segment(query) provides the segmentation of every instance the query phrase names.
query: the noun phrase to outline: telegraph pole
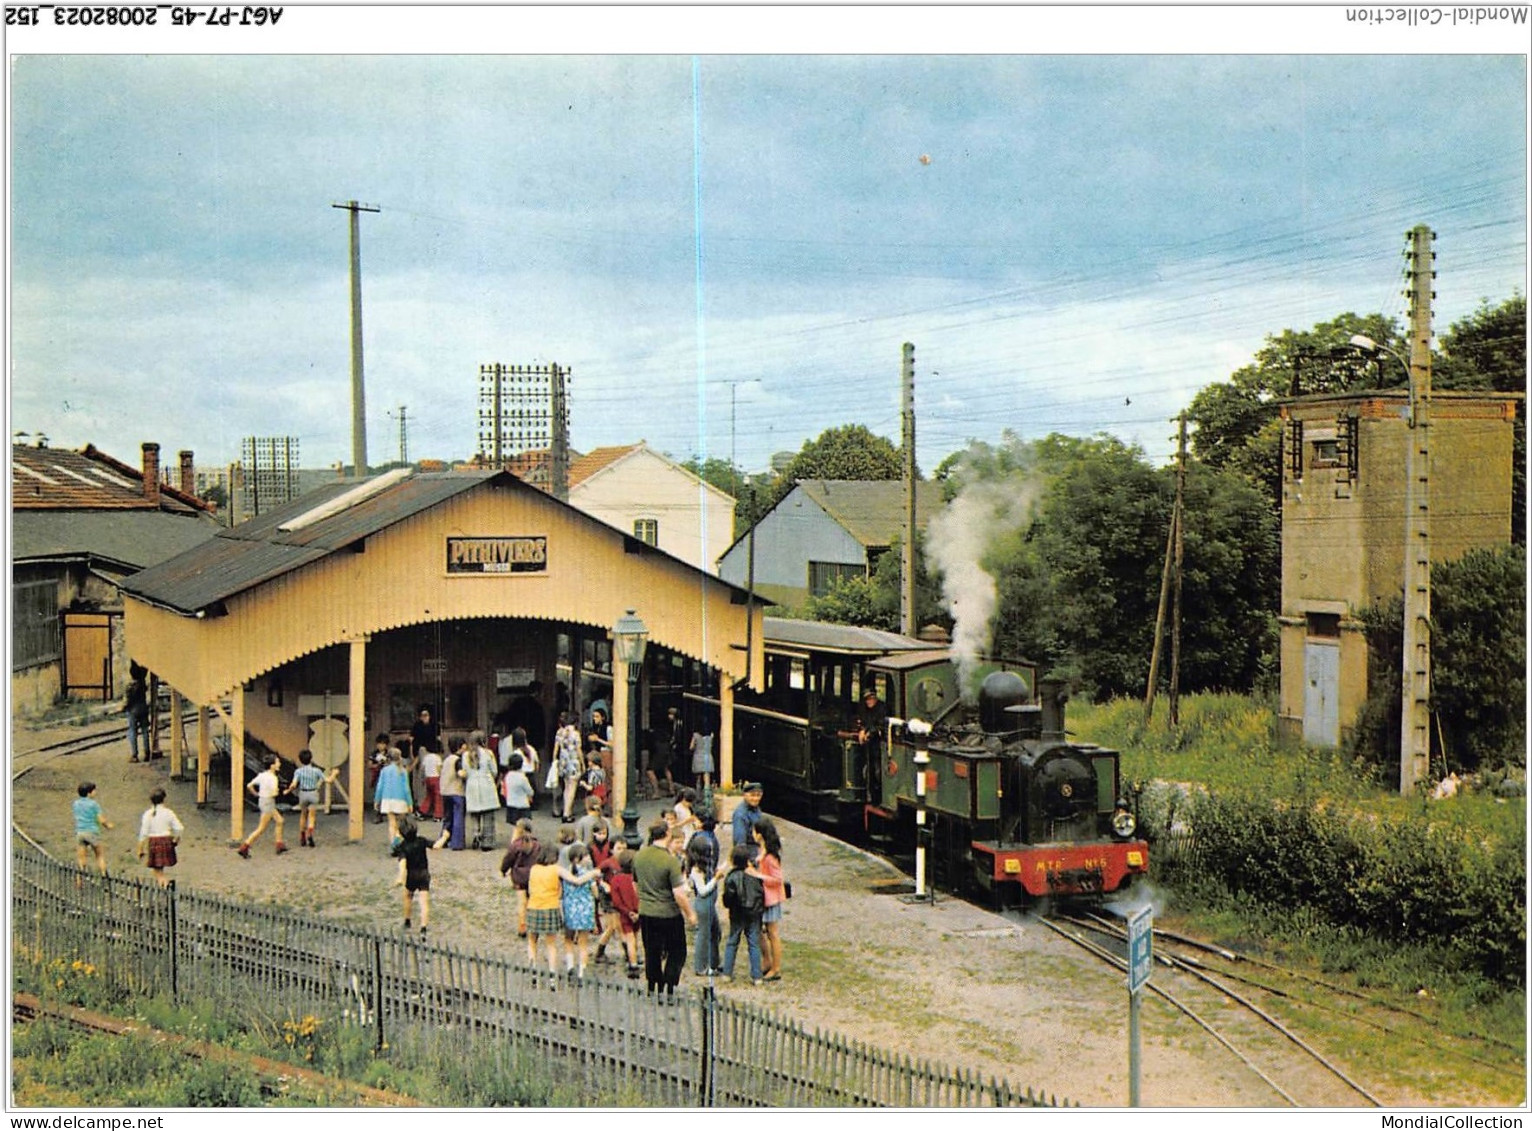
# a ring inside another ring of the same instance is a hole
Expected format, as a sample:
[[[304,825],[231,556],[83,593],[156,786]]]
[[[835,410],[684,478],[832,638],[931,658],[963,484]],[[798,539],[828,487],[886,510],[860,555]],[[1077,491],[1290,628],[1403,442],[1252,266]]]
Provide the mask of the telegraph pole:
[[[1171,620],[1172,650],[1169,696],[1169,723],[1172,728],[1178,725],[1179,669],[1181,645],[1181,605],[1183,570],[1185,477],[1187,448],[1187,419],[1184,411],[1179,418],[1177,481],[1174,509],[1174,583]]]
[[[915,446],[914,373],[914,344],[907,342],[902,345],[902,417],[903,475],[905,521],[901,560],[900,629],[905,636],[912,636],[916,633],[915,584],[916,476]]]
[[[1405,293],[1410,300],[1409,396],[1405,508],[1404,591],[1400,773],[1400,794],[1408,795],[1430,775],[1430,715],[1429,710],[1431,651],[1430,629],[1431,603],[1430,487],[1429,412],[1431,388],[1431,334],[1434,269],[1433,232],[1423,224],[1410,231],[1410,288]]]
[[[1167,609],[1174,581],[1175,604],[1172,659],[1171,724],[1178,722],[1176,690],[1178,686],[1180,599],[1180,579],[1182,548],[1181,532],[1186,454],[1186,416],[1184,412],[1179,416],[1178,444],[1177,489],[1168,531],[1145,700],[1145,725],[1152,721],[1160,661],[1163,649],[1163,635]]]
[[[408,466],[407,422],[407,409],[406,405],[399,405],[399,462],[401,466]]]
[[[342,204],[337,203],[331,206],[349,211],[351,315],[352,405],[352,445],[353,477],[361,478],[367,475],[367,464],[363,367],[359,232],[359,212],[379,213],[381,208],[352,200]]]

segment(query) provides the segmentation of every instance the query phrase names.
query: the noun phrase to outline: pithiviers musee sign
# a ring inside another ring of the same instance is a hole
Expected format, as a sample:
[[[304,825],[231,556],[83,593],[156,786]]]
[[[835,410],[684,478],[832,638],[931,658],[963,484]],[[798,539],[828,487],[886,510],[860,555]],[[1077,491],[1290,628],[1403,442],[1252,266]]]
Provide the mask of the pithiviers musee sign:
[[[448,574],[524,573],[546,572],[547,567],[547,535],[523,535],[519,536],[477,536],[447,537],[446,542],[446,570]]]

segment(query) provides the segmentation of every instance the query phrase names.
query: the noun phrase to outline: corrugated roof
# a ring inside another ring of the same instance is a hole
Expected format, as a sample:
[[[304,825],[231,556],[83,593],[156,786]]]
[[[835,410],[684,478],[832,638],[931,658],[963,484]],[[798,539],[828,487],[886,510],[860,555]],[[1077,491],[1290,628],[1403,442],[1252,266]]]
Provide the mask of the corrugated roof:
[[[508,485],[519,482],[507,472],[484,471],[417,474],[335,515],[294,531],[281,530],[283,524],[359,485],[355,479],[325,485],[292,502],[224,531],[206,543],[131,577],[122,585],[124,591],[148,602],[190,614],[318,560],[446,500],[497,479]]]
[[[816,479],[800,481],[797,486],[822,508],[865,547],[887,546],[902,535],[905,521],[903,483],[897,480],[879,481],[849,481]],[[929,520],[942,506],[941,483],[920,480],[916,485],[916,528],[923,530]]]
[[[329,484],[283,506],[219,533],[207,542],[125,580],[122,590],[144,601],[190,615],[327,556],[464,493],[485,488],[531,491],[544,500],[550,497],[506,471],[416,473],[351,506],[293,531],[281,526],[359,486],[355,479]],[[639,552],[664,557],[672,556],[637,542],[622,531],[617,531]],[[554,502],[607,531],[616,530],[565,503]]]

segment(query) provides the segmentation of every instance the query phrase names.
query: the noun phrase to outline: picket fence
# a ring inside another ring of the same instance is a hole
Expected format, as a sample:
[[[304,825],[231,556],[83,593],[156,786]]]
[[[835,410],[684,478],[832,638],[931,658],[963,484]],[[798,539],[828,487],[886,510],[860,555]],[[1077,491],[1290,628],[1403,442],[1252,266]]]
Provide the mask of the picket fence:
[[[379,1050],[447,1051],[514,1072],[531,1057],[593,1106],[803,1107],[850,1106],[937,1108],[1061,1106],[1065,1102],[973,1071],[954,1070],[887,1052],[779,1017],[765,1009],[720,997],[707,986],[678,989],[671,1002],[647,994],[642,983],[555,975],[521,961],[470,953],[404,935],[341,925],[279,907],[254,906],[141,880],[84,872],[13,836],[12,949],[16,964],[86,959],[110,986],[138,997],[160,996],[232,1017],[247,1017],[253,1004],[279,1003],[290,1016],[309,1015],[366,1029]]]

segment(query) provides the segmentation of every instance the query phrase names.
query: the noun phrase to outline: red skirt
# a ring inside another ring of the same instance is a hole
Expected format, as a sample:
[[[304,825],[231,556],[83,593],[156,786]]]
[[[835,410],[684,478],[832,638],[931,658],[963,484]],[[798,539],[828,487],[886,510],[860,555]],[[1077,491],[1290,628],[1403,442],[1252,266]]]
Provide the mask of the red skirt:
[[[174,866],[177,862],[175,838],[170,836],[157,836],[148,838],[147,855],[147,866],[152,869],[159,869]]]

